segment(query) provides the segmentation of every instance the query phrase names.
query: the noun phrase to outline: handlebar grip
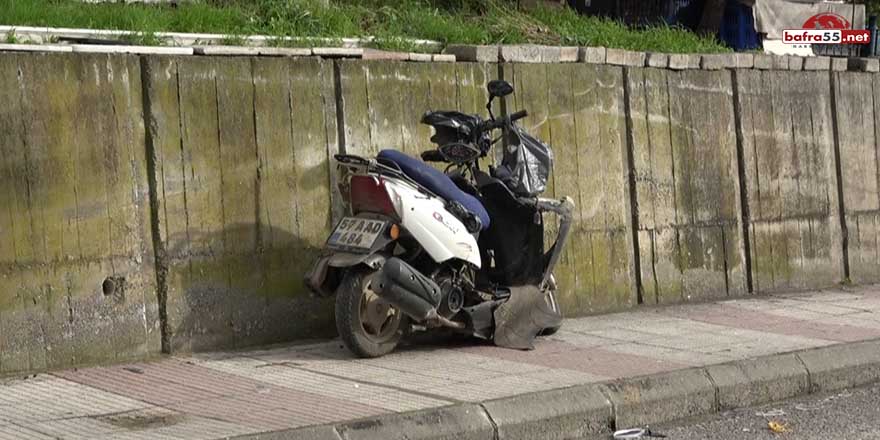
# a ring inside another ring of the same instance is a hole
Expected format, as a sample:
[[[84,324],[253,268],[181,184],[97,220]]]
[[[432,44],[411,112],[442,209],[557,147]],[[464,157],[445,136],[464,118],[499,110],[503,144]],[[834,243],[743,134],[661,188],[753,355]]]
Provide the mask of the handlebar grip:
[[[527,110],[521,110],[509,116],[509,121],[514,122],[520,119],[524,118],[528,116],[528,114]]]
[[[429,150],[421,153],[421,157],[423,161],[428,162],[444,162],[445,160],[444,158],[438,150]]]

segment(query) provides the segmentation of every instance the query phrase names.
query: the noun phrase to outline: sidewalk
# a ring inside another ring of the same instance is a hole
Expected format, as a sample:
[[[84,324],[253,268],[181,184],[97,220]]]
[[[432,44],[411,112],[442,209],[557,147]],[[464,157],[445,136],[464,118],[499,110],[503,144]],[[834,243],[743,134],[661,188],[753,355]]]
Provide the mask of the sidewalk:
[[[438,419],[446,429],[461,429],[448,438],[483,438],[481,423],[488,420],[489,434],[517,425],[515,417],[540,418],[543,411],[561,420],[565,411],[587,411],[592,394],[599,400],[599,423],[589,428],[594,433],[610,432],[613,423],[661,422],[637,406],[664,401],[662,411],[683,410],[669,417],[698,414],[704,404],[716,410],[742,402],[781,398],[822,388],[823,376],[814,369],[824,361],[849,366],[861,376],[852,381],[869,381],[880,368],[864,357],[878,351],[822,347],[880,339],[880,285],[761,297],[704,304],[666,307],[565,321],[559,334],[539,340],[535,351],[525,352],[503,349],[477,342],[405,347],[383,359],[353,359],[338,341],[254,351],[177,356],[153,362],[71,370],[0,382],[0,439],[197,439],[211,439],[367,419],[334,428],[289,432],[278,438],[388,438],[393,423],[412,424],[411,438],[420,438],[419,429],[440,437]],[[444,410],[419,413],[431,423],[412,416],[393,416],[398,413],[450,406]],[[569,390],[487,403],[482,402],[562,388]],[[664,390],[672,390],[683,403],[670,404]],[[569,393],[576,408],[562,408]],[[594,389],[575,386],[608,382]],[[735,361],[771,356],[748,364]],[[535,411],[527,407],[551,398]],[[770,356],[800,350],[800,355]],[[708,385],[693,384],[692,375]],[[726,363],[720,367],[694,368]],[[653,375],[636,381],[629,378]]]

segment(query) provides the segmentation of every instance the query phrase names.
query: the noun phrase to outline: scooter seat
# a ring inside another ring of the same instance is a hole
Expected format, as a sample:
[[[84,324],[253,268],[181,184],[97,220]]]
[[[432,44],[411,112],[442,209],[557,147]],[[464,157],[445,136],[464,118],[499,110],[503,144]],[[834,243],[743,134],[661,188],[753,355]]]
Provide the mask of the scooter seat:
[[[396,150],[383,150],[377,155],[378,159],[392,162],[398,165],[406,175],[435,194],[449,201],[454,201],[459,203],[481,220],[482,230],[488,229],[490,222],[490,217],[482,203],[475,197],[461,190],[447,175],[417,159]]]

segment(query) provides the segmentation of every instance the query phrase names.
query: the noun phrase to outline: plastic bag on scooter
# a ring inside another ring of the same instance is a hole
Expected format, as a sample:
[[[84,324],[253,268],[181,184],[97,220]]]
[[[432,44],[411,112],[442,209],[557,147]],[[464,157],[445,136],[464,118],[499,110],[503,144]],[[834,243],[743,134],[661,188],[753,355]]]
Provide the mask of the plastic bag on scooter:
[[[501,165],[494,169],[494,176],[502,181],[515,195],[523,197],[535,197],[544,192],[546,189],[553,163],[553,154],[551,148],[546,144],[528,134],[519,125],[513,125],[508,137],[502,158]]]

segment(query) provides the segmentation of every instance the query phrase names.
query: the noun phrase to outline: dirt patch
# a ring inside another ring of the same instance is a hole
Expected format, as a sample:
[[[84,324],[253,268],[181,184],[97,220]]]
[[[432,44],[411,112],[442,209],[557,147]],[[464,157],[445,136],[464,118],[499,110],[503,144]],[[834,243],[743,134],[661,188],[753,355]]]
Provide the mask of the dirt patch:
[[[183,421],[187,417],[183,414],[174,414],[170,413],[164,414],[151,414],[140,412],[125,413],[99,416],[94,418],[115,426],[125,428],[131,430],[141,430],[152,429],[175,425]]]

